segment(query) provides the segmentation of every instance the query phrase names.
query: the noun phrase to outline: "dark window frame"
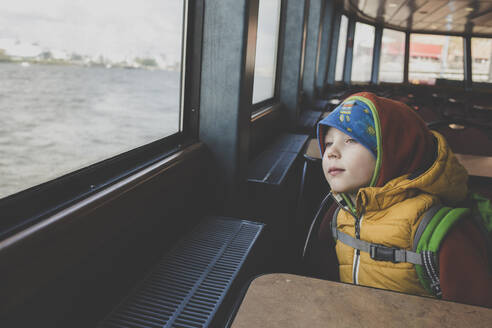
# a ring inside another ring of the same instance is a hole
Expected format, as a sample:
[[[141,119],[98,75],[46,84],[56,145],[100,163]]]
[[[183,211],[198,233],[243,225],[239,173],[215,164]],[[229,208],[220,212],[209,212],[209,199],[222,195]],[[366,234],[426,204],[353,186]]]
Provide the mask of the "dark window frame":
[[[380,63],[378,68],[379,68],[377,85],[383,84],[386,85],[398,85],[405,84],[405,60],[406,59],[404,59],[402,67],[403,71],[403,78],[402,82],[393,82],[381,81],[380,77],[381,69],[381,63]],[[384,34],[384,30],[390,30],[402,33],[404,34],[404,52],[403,54],[404,58],[405,58],[406,50],[405,48],[406,36],[407,35],[405,31],[398,30],[393,28],[389,28],[382,26],[382,30],[381,35],[382,37]],[[381,45],[380,58],[381,58],[383,54],[382,47],[382,43],[381,41]]]
[[[372,83],[372,72],[374,68],[374,50],[375,50],[374,46],[376,39],[376,33],[377,27],[373,24],[369,24],[365,22],[359,20],[355,20],[354,24],[354,28],[352,46],[352,53],[350,65],[351,66],[350,73],[350,77],[347,77],[350,85],[371,85]],[[374,28],[374,36],[372,53],[371,66],[371,73],[368,81],[354,81],[352,80],[353,68],[354,54],[355,48],[354,49],[355,43],[355,35],[357,28],[357,23],[363,24]],[[349,65],[349,63],[346,64]]]
[[[273,97],[263,100],[257,103],[253,103],[253,100],[251,96],[251,116],[253,117],[257,114],[273,106],[279,102],[280,86],[282,59],[281,61],[282,55],[281,50],[282,48],[284,37],[283,29],[281,28],[285,21],[286,2],[284,0],[280,0],[280,11],[278,31],[277,48],[276,60],[275,79],[274,93]],[[258,11],[251,13],[250,22],[251,20],[255,21],[256,27],[256,32],[258,27]],[[251,79],[251,90],[253,90],[254,76],[254,68],[250,81]],[[256,61],[256,42],[255,45],[255,52],[254,56]]]
[[[180,91],[182,98],[180,106],[182,107],[182,131],[162,138],[158,140],[69,173],[49,181],[12,194],[0,199],[0,212],[2,216],[0,220],[0,241],[96,193],[177,152],[198,139],[199,96],[200,88],[201,55],[204,7],[204,0],[193,1],[185,0],[183,10],[184,24],[182,49],[184,53],[182,64],[182,83]]]
[[[404,32],[409,44],[409,40],[412,34],[436,35],[445,36],[455,36],[462,37],[465,44],[467,38],[471,40],[473,38],[492,38],[489,34],[485,34],[483,33],[466,31],[462,33],[458,32],[436,31],[420,30],[407,30],[407,29],[392,25],[381,24],[383,28],[391,29],[397,31]],[[490,86],[492,83],[480,82],[472,82],[472,71],[470,65],[466,60],[471,60],[471,51],[467,54],[467,46],[463,46],[464,68],[464,77],[462,85],[454,87],[465,90],[481,90]],[[383,82],[378,81],[378,85],[382,83],[386,85],[409,85],[416,86],[408,82],[408,76],[409,66],[407,61],[405,61],[404,68],[404,79],[403,83]],[[372,20],[356,15],[355,18],[356,21],[371,25],[376,27],[381,22],[376,22]],[[335,72],[333,72],[333,83],[330,84],[335,86],[350,85],[343,81],[335,81]],[[352,18],[354,14],[347,10],[341,9],[336,15],[345,15]],[[409,48],[405,53],[405,57],[409,57]],[[355,82],[354,85],[362,85],[358,82]],[[448,80],[451,81],[460,81],[458,80]],[[366,83],[361,83],[365,85]]]
[[[344,76],[345,70],[348,40],[349,36],[349,32],[350,16],[342,12],[338,15],[340,16],[339,22],[338,33],[338,37],[336,43],[337,54],[335,58],[333,59],[334,61],[333,80],[334,84],[342,85],[346,83],[345,82]],[[340,80],[337,80],[336,73],[336,67],[339,54],[340,55],[338,47],[340,40],[340,30],[342,22],[342,17],[346,17],[347,23],[347,28],[345,38],[345,44],[342,63],[342,75]]]
[[[452,34],[438,33],[428,32],[424,33],[417,31],[413,31],[409,33],[408,38],[409,47],[408,48],[408,57],[410,60],[410,55],[411,39],[412,35],[428,35],[441,36],[460,37],[462,38],[463,64],[463,79],[461,80],[444,79],[444,80],[458,83],[459,81],[462,84],[457,87],[464,89],[466,88],[467,81],[466,62],[465,62],[467,55],[467,50],[464,45],[465,40],[467,36],[463,34],[458,34],[454,33]],[[411,72],[410,71],[409,62],[405,63],[407,67],[408,74],[407,79],[408,77],[408,85],[420,85],[416,84],[410,82],[409,77]],[[435,83],[434,85],[428,85],[426,86],[436,87]]]
[[[469,44],[465,44],[465,50],[464,55],[468,54],[469,49],[469,58],[465,57],[465,70],[468,70],[468,77],[465,73],[465,79],[467,83],[467,88],[481,88],[488,87],[492,86],[492,82],[482,81],[484,82],[478,81],[473,81],[473,55],[472,46],[474,38],[485,39],[492,41],[492,37],[478,36],[470,35],[468,39]],[[464,42],[467,42],[467,37],[463,37]],[[467,81],[466,77],[470,78]],[[468,58],[469,62],[466,61]],[[490,72],[490,65],[489,70]],[[489,64],[492,65],[492,63]]]

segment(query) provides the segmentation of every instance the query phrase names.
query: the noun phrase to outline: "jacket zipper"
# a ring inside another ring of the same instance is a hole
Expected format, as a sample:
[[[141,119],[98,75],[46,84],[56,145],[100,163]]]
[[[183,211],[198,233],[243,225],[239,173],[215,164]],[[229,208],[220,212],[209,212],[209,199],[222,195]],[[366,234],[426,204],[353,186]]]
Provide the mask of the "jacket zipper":
[[[360,251],[359,249],[355,249],[354,263],[353,266],[353,283],[357,285],[358,283],[358,275],[360,263]],[[363,217],[361,215],[360,219],[356,218],[355,227],[355,233],[356,239],[360,239],[360,228],[362,221]]]
[[[355,221],[355,235],[356,239],[360,239],[360,228],[362,221],[364,209],[363,207],[359,217],[357,217],[349,208],[348,210],[332,195],[333,198],[338,205],[343,209],[348,212],[354,217]],[[353,284],[357,285],[358,283],[358,275],[360,263],[360,250],[356,249],[354,249],[354,253],[353,270],[352,272]]]

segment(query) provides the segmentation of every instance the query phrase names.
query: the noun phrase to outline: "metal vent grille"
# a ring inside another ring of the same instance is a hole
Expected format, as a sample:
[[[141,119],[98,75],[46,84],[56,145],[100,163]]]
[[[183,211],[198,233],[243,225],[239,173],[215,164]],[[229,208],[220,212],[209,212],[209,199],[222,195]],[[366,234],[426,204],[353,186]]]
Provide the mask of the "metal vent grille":
[[[208,218],[187,236],[178,243],[174,249],[165,256],[154,269],[121,304],[100,323],[99,327],[207,327],[211,321],[262,229],[262,224],[241,220],[225,218]]]

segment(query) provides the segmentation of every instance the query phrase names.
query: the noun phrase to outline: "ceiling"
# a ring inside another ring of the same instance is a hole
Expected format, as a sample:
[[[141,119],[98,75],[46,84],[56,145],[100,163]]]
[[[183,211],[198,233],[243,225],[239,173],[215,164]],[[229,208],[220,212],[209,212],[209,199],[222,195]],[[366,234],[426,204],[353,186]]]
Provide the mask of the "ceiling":
[[[388,27],[395,27],[401,29],[413,31],[439,32],[456,33],[462,34],[466,33],[486,35],[492,35],[492,0],[341,0],[342,5],[345,10],[355,14],[359,17],[374,22],[382,23]]]

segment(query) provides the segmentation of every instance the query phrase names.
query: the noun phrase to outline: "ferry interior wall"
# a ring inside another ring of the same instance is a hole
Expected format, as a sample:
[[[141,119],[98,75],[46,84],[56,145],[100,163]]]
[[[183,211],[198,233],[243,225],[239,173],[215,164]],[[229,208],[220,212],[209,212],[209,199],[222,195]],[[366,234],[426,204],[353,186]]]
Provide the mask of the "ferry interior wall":
[[[353,92],[367,91],[403,102],[423,118],[427,125],[443,134],[454,152],[465,156],[492,157],[492,3],[487,1],[428,1],[406,0],[379,1],[331,0],[189,0],[184,2],[180,126],[178,132],[10,195],[0,198],[0,327],[229,327],[252,279],[265,273],[282,272],[338,281],[338,268],[334,250],[320,257],[311,243],[305,246],[308,234],[316,235],[320,224],[311,226],[318,211],[323,214],[333,201],[321,204],[330,189],[323,175],[316,137],[316,124]],[[492,199],[492,171],[490,166],[477,173],[470,172],[469,188]]]

